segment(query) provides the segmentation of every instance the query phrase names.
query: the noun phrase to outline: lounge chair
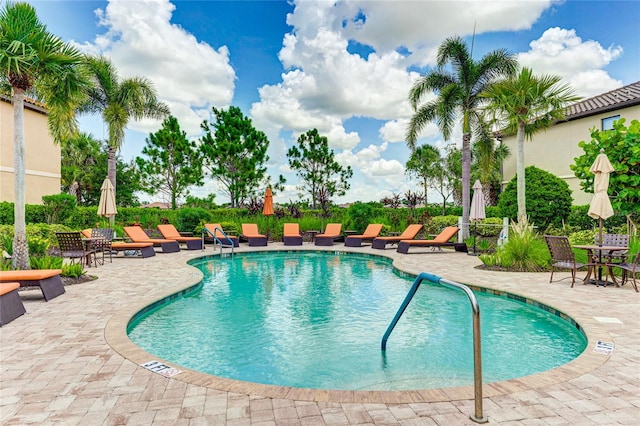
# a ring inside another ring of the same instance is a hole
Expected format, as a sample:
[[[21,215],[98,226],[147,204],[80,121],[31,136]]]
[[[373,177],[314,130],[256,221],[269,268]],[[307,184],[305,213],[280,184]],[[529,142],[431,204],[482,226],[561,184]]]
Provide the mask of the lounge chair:
[[[38,286],[41,290],[45,300],[48,301],[66,292],[60,275],[63,271],[60,269],[42,269],[40,270],[22,270],[0,271],[0,282],[17,282],[23,287]]]
[[[450,226],[445,228],[442,232],[433,239],[427,240],[420,239],[402,240],[398,243],[397,252],[407,254],[410,247],[428,247],[433,248],[454,247],[455,251],[464,252],[468,252],[467,247],[465,243],[458,243],[448,241],[458,233],[459,229],[457,226]]]
[[[148,243],[120,242],[113,242],[111,245],[111,250],[117,252],[123,251],[126,255],[127,252],[140,253],[140,256],[144,258],[155,256],[154,244],[150,242]]]
[[[166,253],[176,252],[180,251],[179,243],[175,240],[163,239],[150,238],[140,226],[128,226],[123,228],[125,232],[132,242],[137,243],[152,243],[154,247],[161,247],[163,252]]]
[[[239,238],[236,236],[223,233],[224,231],[222,227],[219,223],[214,223],[212,224],[205,224],[204,226],[206,230],[210,236],[215,236],[221,244],[235,247],[239,247]]]
[[[161,224],[157,226],[157,227],[160,232],[165,239],[177,241],[179,243],[186,244],[187,250],[201,250],[203,247],[203,243],[202,238],[196,237],[190,236],[192,237],[184,236],[180,235],[179,231],[171,224]]]
[[[324,233],[316,235],[315,240],[315,246],[332,246],[337,238],[341,238],[341,232],[342,224],[338,223],[331,223],[326,226]]]
[[[295,245],[302,245],[303,241],[302,236],[300,232],[298,223],[285,223],[283,231],[283,239],[284,245],[292,246]]]
[[[20,287],[20,283],[16,282],[8,282],[6,283],[0,283],[0,326],[7,324],[27,312],[22,301],[18,293],[18,288]]]
[[[394,244],[398,243],[403,240],[407,240],[414,239],[421,229],[422,229],[423,225],[419,224],[411,224],[401,234],[397,236],[393,236],[377,237],[373,240],[372,244],[372,248],[379,249],[385,249],[387,244]]]
[[[248,246],[267,246],[267,237],[259,233],[258,229],[257,224],[252,223],[246,224],[242,223],[242,237],[248,241]]]
[[[345,240],[345,247],[361,247],[363,241],[372,242],[380,233],[382,229],[383,225],[381,224],[369,224],[363,233],[359,235],[352,235],[348,236]]]

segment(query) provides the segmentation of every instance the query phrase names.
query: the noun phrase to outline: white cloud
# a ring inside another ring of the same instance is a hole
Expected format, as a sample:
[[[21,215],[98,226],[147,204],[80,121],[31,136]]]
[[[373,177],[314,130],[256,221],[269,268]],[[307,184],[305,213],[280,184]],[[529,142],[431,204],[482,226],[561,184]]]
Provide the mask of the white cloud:
[[[622,82],[611,78],[602,68],[620,56],[623,50],[621,46],[611,46],[605,49],[597,41],[591,40],[583,41],[573,29],[569,30],[555,27],[545,31],[540,38],[530,43],[531,50],[519,54],[518,59],[521,65],[532,68],[536,74],[553,74],[561,76],[582,96],[587,97],[603,93],[621,86]]]
[[[110,58],[119,71],[121,78],[144,76],[153,82],[160,98],[171,106],[172,114],[178,118],[184,130],[189,134],[198,134],[202,117],[208,117],[211,106],[224,107],[229,106],[233,98],[235,73],[229,62],[229,52],[225,45],[215,49],[205,42],[199,41],[181,26],[170,23],[175,6],[167,0],[157,0],[117,1],[111,0],[105,9],[96,11],[102,25],[107,29],[106,33],[97,36],[93,43],[86,43],[80,48],[93,54],[102,54]],[[130,128],[146,132],[158,130],[158,122],[130,122]]]

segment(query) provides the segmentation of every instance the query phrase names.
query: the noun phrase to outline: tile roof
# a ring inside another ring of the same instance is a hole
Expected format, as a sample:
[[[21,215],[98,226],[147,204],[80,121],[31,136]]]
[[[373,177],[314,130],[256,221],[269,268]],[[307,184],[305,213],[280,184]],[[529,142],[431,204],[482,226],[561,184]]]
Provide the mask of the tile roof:
[[[623,108],[640,104],[640,81],[636,82],[608,92],[581,101],[568,107],[566,115],[566,120],[572,120],[609,111],[616,110]]]

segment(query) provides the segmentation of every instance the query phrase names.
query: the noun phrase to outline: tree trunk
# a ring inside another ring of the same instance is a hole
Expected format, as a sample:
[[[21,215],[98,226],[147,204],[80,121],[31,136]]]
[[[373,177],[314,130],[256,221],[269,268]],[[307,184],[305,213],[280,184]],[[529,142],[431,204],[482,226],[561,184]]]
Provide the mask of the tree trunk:
[[[516,141],[516,165],[517,181],[516,180],[517,193],[518,222],[527,217],[526,216],[526,198],[525,191],[526,185],[525,178],[524,151],[525,123],[521,121],[518,126]]]
[[[466,131],[463,135],[463,141],[461,157],[462,167],[462,198],[463,218],[462,222],[463,229],[461,230],[463,239],[469,238],[469,226],[470,204],[470,178],[471,158],[470,147],[471,133]]]
[[[26,206],[25,195],[26,191],[25,178],[26,170],[25,159],[24,113],[24,91],[18,87],[13,87],[14,94],[13,99],[14,123],[14,194],[14,232],[12,262],[13,267],[21,270],[30,269],[30,264],[28,243],[26,235],[26,225],[25,212]]]
[[[110,181],[113,186],[114,196],[114,200],[117,200],[116,195],[116,173],[117,167],[116,169],[117,162],[116,160],[117,148],[109,143],[108,150],[108,171],[107,175]],[[115,221],[115,216],[110,216],[109,219],[110,227],[113,228]]]
[[[423,180],[424,194],[424,206],[427,207],[428,205],[427,193],[428,189],[428,184],[426,176]]]

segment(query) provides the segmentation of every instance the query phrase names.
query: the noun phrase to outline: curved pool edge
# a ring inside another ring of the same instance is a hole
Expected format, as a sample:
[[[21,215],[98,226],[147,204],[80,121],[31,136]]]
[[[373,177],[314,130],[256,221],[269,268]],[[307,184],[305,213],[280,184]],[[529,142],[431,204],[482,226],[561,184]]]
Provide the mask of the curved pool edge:
[[[187,274],[183,282],[149,296],[125,307],[111,318],[105,327],[105,340],[114,351],[135,364],[140,365],[151,360],[157,360],[169,365],[174,366],[183,372],[168,379],[222,391],[265,397],[321,402],[366,403],[399,403],[440,402],[460,400],[472,400],[474,396],[473,386],[432,389],[389,391],[368,391],[312,389],[270,385],[242,381],[220,377],[192,370],[160,358],[145,351],[133,343],[127,335],[128,325],[139,313],[153,304],[197,286],[202,279],[202,273],[188,263],[200,258],[217,256],[217,254],[206,254],[185,260],[186,265],[193,273]],[[594,352],[595,341],[613,341],[610,335],[594,318],[585,316],[576,310],[572,310],[570,305],[558,306],[547,302],[539,296],[534,297],[496,286],[478,284],[469,280],[465,280],[472,286],[502,291],[537,301],[566,314],[579,324],[587,339],[587,347],[577,358],[563,365],[547,371],[504,381],[483,384],[483,398],[498,396],[520,391],[532,390],[568,381],[592,372],[607,361],[610,356]],[[416,271],[404,264],[402,260],[383,253],[366,253],[366,255],[390,258],[394,267],[404,273],[416,275]],[[360,250],[343,247],[328,247],[324,249],[315,246],[312,250],[364,254]],[[297,250],[287,247],[277,251],[310,251],[305,247]],[[241,253],[265,251],[260,249],[249,249]]]

